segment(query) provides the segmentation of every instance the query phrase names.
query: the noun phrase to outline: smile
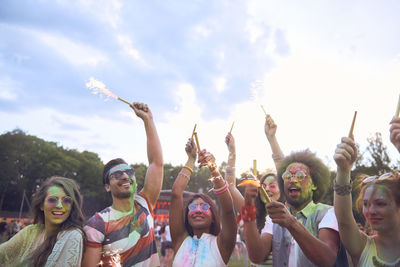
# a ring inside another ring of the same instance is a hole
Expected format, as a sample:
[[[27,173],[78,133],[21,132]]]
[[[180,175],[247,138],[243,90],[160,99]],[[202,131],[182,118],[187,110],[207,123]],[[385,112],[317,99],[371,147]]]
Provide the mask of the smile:
[[[59,211],[52,211],[52,214],[56,216],[61,216],[65,214],[65,212]]]

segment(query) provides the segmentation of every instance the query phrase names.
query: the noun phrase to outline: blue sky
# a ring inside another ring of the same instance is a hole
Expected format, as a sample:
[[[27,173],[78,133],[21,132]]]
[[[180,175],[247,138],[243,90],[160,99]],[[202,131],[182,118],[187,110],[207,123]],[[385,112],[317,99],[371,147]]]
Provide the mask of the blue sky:
[[[273,167],[269,148],[263,131],[264,117],[260,104],[273,116],[278,125],[278,138],[285,153],[310,147],[333,168],[332,155],[340,137],[348,133],[354,110],[359,110],[355,131],[356,140],[363,146],[368,136],[377,131],[381,132],[395,160],[399,158],[388,140],[389,122],[394,113],[400,91],[400,26],[397,16],[400,12],[400,2],[396,1],[214,1],[91,1],[3,0],[0,5],[0,133],[18,128],[49,141],[54,141],[67,148],[97,152],[104,162],[116,157],[123,157],[131,163],[146,162],[144,130],[141,121],[135,117],[126,104],[111,99],[106,101],[90,93],[84,84],[92,77],[105,83],[108,89],[124,99],[148,103],[153,112],[163,147],[165,163],[181,164],[185,162],[184,145],[196,122],[201,145],[215,154],[218,163],[228,158],[224,138],[235,120],[233,133],[236,139],[238,169],[243,171],[251,167],[253,159],[257,159],[259,169]]]

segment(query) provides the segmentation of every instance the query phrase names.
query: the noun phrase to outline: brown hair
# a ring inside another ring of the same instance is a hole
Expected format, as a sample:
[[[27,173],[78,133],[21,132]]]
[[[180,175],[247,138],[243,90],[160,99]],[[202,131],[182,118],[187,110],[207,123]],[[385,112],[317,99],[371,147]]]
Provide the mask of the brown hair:
[[[392,177],[385,179],[380,180],[378,179],[373,180],[364,184],[361,181],[361,190],[359,195],[356,201],[357,208],[360,212],[362,211],[363,203],[363,199],[364,193],[367,187],[371,185],[382,185],[389,194],[393,199],[398,207],[400,207],[400,174],[397,172],[392,172]]]
[[[77,184],[74,180],[68,178],[56,176],[52,176],[44,181],[40,187],[35,193],[32,198],[32,207],[31,211],[33,216],[34,223],[44,227],[45,219],[44,213],[40,207],[44,202],[47,195],[47,192],[50,187],[55,186],[62,188],[67,196],[70,196],[73,200],[71,211],[67,219],[53,232],[46,238],[43,244],[33,251],[28,260],[32,264],[29,266],[36,266],[34,267],[44,266],[48,257],[51,253],[56,242],[57,242],[57,235],[63,231],[79,228],[83,236],[83,243],[85,244],[86,237],[83,228],[84,222],[85,220],[82,211],[82,197],[79,191],[79,188]]]
[[[186,204],[185,211],[185,228],[188,234],[193,238],[194,232],[192,227],[189,223],[188,216],[189,210],[188,205],[196,199],[201,198],[202,200],[210,205],[210,207],[212,215],[212,221],[210,227],[210,234],[217,236],[219,233],[221,229],[220,228],[220,222],[218,214],[217,208],[214,202],[209,196],[204,194],[198,193],[199,194],[194,194],[188,201]]]

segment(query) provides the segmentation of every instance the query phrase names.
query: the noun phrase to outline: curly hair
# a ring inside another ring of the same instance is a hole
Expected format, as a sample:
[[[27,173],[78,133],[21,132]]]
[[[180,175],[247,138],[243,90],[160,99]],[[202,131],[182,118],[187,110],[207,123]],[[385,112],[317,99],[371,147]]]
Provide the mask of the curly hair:
[[[187,201],[185,209],[185,219],[184,217],[185,228],[188,234],[192,237],[194,236],[194,232],[192,227],[189,223],[188,217],[189,211],[189,207],[188,209],[189,204],[195,200],[196,199],[201,198],[202,200],[210,205],[210,207],[212,215],[212,221],[210,227],[210,234],[217,236],[221,230],[219,217],[216,205],[212,199],[212,198],[207,195],[200,193],[196,194],[195,194]]]
[[[83,231],[83,227],[85,220],[85,218],[82,212],[82,197],[79,191],[79,188],[77,184],[74,180],[68,178],[56,176],[52,176],[44,181],[42,184],[32,197],[32,205],[31,212],[33,216],[34,223],[44,228],[45,218],[44,211],[41,210],[41,206],[44,202],[49,188],[55,186],[62,188],[67,196],[70,196],[73,200],[71,211],[67,219],[53,232],[46,238],[43,244],[33,251],[28,260],[31,264],[31,266],[44,266],[48,257],[51,253],[56,242],[58,234],[64,231],[77,228],[80,229],[83,236],[83,242],[85,245],[86,239],[85,232]]]
[[[313,153],[308,149],[298,152],[293,152],[288,156],[283,159],[278,168],[278,184],[281,191],[281,196],[284,191],[284,182],[282,178],[282,175],[286,170],[289,165],[293,163],[301,163],[305,165],[309,168],[311,177],[314,185],[315,185],[317,190],[313,191],[313,195],[312,199],[314,203],[318,203],[323,197],[327,191],[331,183],[330,178],[330,172],[327,166]]]

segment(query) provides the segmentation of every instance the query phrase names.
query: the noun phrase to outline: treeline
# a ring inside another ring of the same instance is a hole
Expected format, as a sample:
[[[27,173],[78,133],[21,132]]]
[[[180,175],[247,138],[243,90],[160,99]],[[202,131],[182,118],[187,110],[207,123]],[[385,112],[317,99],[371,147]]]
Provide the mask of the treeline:
[[[95,212],[111,204],[111,196],[104,190],[101,177],[104,164],[96,153],[86,151],[80,152],[74,149],[66,149],[56,143],[43,140],[34,136],[28,135],[21,130],[17,129],[0,135],[0,210],[19,211],[24,193],[29,203],[33,194],[43,180],[50,176],[57,175],[74,179],[79,183],[81,192],[84,198],[84,211],[86,216],[90,216]],[[359,182],[356,178],[363,174],[372,175],[394,169],[397,164],[393,164],[382,141],[381,134],[377,133],[368,139],[368,147],[359,156],[352,174],[354,181],[353,185],[355,195],[359,192]],[[199,192],[207,193],[212,185],[208,182],[209,174],[208,168],[197,169],[196,167],[191,177],[187,190],[193,192]],[[163,189],[170,189],[182,166],[174,166],[170,164],[164,164],[164,172]],[[134,168],[139,190],[143,187],[145,174],[147,169],[146,164],[131,164]],[[334,191],[330,190],[325,197],[323,202],[332,204]],[[23,211],[27,212],[29,208],[25,201]],[[222,174],[226,163],[222,163],[220,169]],[[336,173],[332,170],[331,174],[332,180]],[[357,212],[355,212],[356,219],[361,218]]]

